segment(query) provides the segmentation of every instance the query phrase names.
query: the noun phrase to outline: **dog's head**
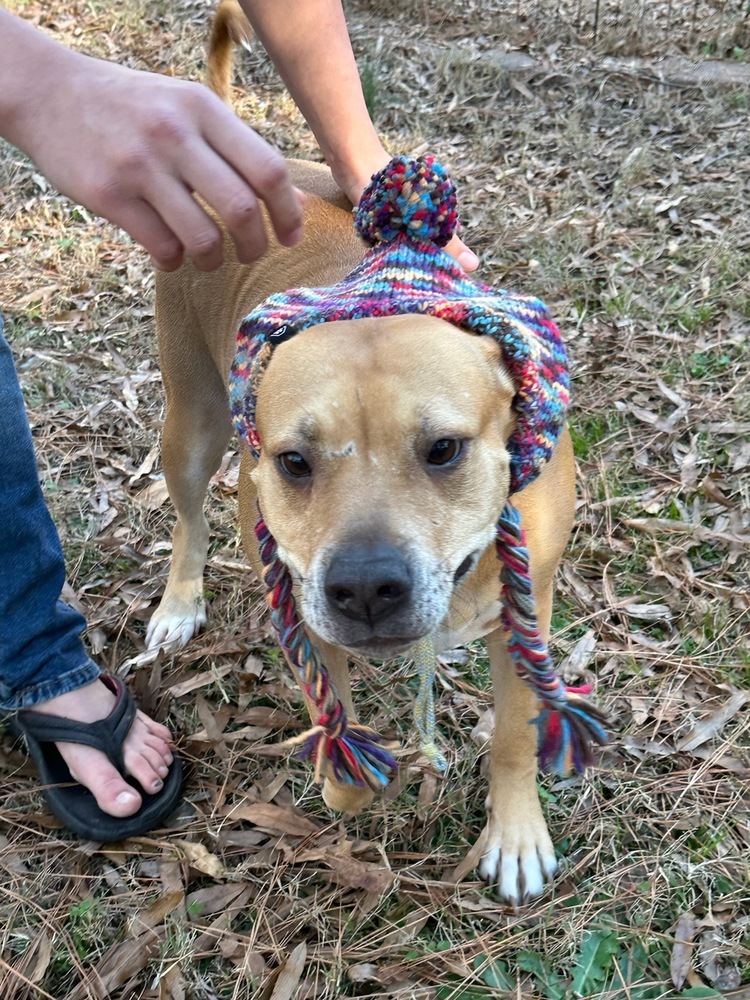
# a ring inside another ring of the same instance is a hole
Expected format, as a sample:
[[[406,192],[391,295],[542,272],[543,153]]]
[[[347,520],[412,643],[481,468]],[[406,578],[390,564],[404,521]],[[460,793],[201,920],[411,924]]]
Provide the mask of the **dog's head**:
[[[255,418],[262,449],[253,477],[266,522],[298,584],[304,620],[325,640],[368,655],[387,656],[402,652],[435,629],[447,613],[453,591],[494,538],[496,521],[508,494],[510,477],[507,443],[516,421],[511,406],[515,391],[493,339],[475,336],[432,316],[406,315],[325,323],[302,332],[276,348],[260,383]]]
[[[528,485],[549,457],[563,424],[568,395],[566,359],[560,336],[545,306],[536,299],[511,295],[471,280],[442,248],[456,224],[455,191],[447,175],[433,162],[397,158],[367,187],[355,220],[360,234],[372,247],[360,265],[333,287],[299,288],[267,298],[242,322],[232,376],[231,401],[236,428],[259,461],[255,477],[261,509],[282,558],[298,581],[305,620],[326,640],[367,653],[387,655],[403,650],[435,629],[446,615],[453,590],[493,540],[496,523],[508,495]]]

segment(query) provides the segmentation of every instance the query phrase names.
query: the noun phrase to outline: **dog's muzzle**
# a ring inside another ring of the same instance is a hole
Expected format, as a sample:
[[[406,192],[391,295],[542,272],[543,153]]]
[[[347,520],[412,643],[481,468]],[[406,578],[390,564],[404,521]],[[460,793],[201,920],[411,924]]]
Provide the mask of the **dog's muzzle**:
[[[435,629],[447,612],[453,588],[453,573],[411,541],[386,537],[380,532],[352,537],[320,552],[310,567],[300,588],[301,607],[305,621],[322,639],[355,652],[380,658],[399,655]]]
[[[372,544],[352,543],[339,549],[332,559],[325,574],[324,589],[330,613],[335,617],[342,616],[350,621],[364,623],[372,628],[396,613],[405,611],[411,602],[413,589],[412,571],[404,555],[397,548],[382,542]]]

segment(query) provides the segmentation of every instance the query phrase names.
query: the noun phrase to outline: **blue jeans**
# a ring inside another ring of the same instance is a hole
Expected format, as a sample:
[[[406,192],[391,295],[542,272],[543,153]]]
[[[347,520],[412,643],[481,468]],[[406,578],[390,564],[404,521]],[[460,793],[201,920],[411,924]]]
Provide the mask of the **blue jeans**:
[[[10,349],[2,334],[3,324],[0,317],[0,709],[9,712],[30,707],[57,695],[69,692],[95,679],[101,671],[85,652],[80,636],[85,624],[83,617],[59,599],[65,578],[63,555],[58,535],[45,504],[39,482],[32,439]]]

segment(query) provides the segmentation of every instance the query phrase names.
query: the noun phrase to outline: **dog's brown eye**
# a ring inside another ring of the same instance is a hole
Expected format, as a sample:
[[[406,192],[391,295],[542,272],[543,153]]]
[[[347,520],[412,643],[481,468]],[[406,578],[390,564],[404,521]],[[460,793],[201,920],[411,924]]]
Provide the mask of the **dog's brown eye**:
[[[433,444],[427,456],[427,461],[430,465],[441,466],[447,465],[455,461],[461,453],[462,443],[459,439],[440,439]]]
[[[284,473],[293,478],[302,478],[310,475],[311,469],[307,461],[298,452],[290,451],[279,455],[277,459],[279,465]]]

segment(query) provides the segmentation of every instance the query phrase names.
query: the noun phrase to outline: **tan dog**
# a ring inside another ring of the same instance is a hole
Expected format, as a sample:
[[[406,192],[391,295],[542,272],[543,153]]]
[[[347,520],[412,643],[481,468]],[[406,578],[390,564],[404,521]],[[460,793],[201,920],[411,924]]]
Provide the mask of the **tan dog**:
[[[403,653],[421,637],[432,634],[438,651],[486,635],[491,663],[496,722],[492,745],[487,831],[479,873],[511,902],[540,893],[557,864],[536,790],[536,695],[516,674],[499,627],[499,567],[493,543],[496,521],[508,493],[512,387],[496,343],[429,316],[401,316],[327,323],[301,332],[275,350],[258,394],[257,423],[264,447],[258,467],[246,455],[241,473],[239,512],[245,549],[257,573],[261,569],[253,531],[257,498],[294,578],[304,619],[317,641],[345,708],[354,717],[346,650],[382,658]],[[200,273],[188,262],[177,273],[157,275],[157,329],[168,406],[162,448],[167,485],[177,512],[172,564],[165,594],[149,625],[148,645],[182,645],[204,624],[203,577],[209,531],[203,512],[204,495],[232,433],[226,387],[240,321],[261,299],[291,287],[334,284],[362,258],[363,246],[354,235],[350,208],[324,167],[292,161],[289,166],[294,183],[306,192],[304,240],[291,250],[278,245],[269,231],[270,251],[253,266],[239,266],[227,239],[225,264],[213,274]],[[541,475],[514,499],[526,529],[540,631],[548,637],[554,575],[571,530],[574,502],[574,466],[570,438],[565,430]],[[326,776],[323,795],[331,807],[355,813],[370,801],[370,789],[341,784]],[[227,86],[226,34],[220,18],[214,33],[212,72],[216,90]],[[462,447],[461,459],[447,475],[440,468],[446,449]],[[315,476],[298,478],[302,462]]]

